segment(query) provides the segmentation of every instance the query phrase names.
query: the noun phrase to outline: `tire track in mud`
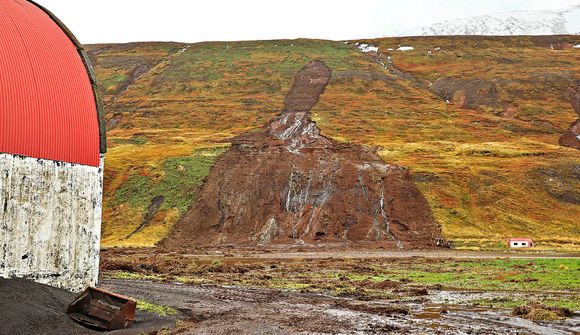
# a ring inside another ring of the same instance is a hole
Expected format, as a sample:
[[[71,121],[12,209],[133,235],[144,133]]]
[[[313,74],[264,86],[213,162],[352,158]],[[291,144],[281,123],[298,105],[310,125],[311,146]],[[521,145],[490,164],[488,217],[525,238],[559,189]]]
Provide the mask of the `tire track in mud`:
[[[196,201],[161,246],[172,249],[184,249],[205,245],[250,245],[322,243],[359,243],[394,248],[434,246],[440,235],[440,230],[433,218],[427,202],[413,182],[407,169],[398,165],[386,164],[374,149],[358,145],[339,143],[320,134],[320,130],[310,116],[310,111],[318,102],[331,78],[332,72],[322,61],[313,61],[302,68],[296,75],[292,86],[286,96],[283,112],[261,129],[241,135],[233,139],[231,148],[216,160]]]

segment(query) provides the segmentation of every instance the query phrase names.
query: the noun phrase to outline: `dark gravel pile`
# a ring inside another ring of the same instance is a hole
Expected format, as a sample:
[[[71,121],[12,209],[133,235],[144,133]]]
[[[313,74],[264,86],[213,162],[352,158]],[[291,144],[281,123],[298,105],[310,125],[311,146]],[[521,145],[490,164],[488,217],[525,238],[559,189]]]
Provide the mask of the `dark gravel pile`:
[[[130,329],[110,332],[99,332],[88,329],[70,319],[65,312],[66,306],[75,298],[75,294],[64,290],[22,279],[6,279],[0,278],[0,335],[49,334],[58,334],[62,335],[75,334],[136,334],[152,331],[171,326],[176,322],[174,318],[163,318],[151,313],[137,311],[136,320]]]

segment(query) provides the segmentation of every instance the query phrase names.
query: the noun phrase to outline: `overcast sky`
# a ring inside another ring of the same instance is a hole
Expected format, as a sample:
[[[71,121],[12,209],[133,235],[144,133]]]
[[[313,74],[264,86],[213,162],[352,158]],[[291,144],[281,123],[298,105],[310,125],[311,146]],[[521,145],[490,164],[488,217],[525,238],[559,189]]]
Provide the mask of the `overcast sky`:
[[[300,37],[330,39],[336,40],[388,36],[402,29],[422,26],[455,18],[518,10],[558,9],[580,3],[580,0],[390,0],[232,0],[100,0],[96,1],[78,0],[36,0],[56,14],[74,33],[82,43],[149,41],[170,41],[189,42],[296,38]]]

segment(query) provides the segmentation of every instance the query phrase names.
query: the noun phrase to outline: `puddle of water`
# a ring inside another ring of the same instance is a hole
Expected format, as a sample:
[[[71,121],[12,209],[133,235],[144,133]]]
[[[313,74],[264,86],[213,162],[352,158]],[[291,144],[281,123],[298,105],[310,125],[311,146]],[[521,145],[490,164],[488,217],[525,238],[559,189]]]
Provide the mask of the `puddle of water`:
[[[432,303],[422,304],[413,304],[412,319],[418,322],[429,322],[436,328],[449,326],[453,328],[459,324],[464,324],[474,329],[495,329],[499,332],[514,333],[557,335],[568,334],[580,334],[580,314],[560,321],[550,322],[537,322],[509,315],[509,311],[471,304],[473,300],[507,297],[514,299],[522,299],[528,296],[524,293],[514,292],[487,292],[465,291],[439,291],[437,292],[430,292],[429,299]]]
[[[428,306],[423,309],[419,311],[412,313],[412,316],[417,319],[437,319],[441,317],[441,315],[448,312],[448,311],[449,310],[442,306]]]
[[[502,315],[496,312],[489,311],[481,313],[467,312],[459,312],[451,313],[446,317],[456,321],[487,324],[494,324],[499,327],[503,327],[515,329],[519,328],[531,334],[554,335],[560,335],[575,334],[576,332],[572,329],[568,328],[564,329],[559,327],[555,327],[551,324],[542,325],[527,319]]]

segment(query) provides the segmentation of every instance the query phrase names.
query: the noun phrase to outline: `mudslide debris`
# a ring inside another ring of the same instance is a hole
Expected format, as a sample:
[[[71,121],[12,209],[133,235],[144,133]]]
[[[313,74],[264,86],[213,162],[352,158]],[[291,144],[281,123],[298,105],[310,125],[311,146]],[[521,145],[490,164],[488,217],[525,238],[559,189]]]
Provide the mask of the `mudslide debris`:
[[[231,244],[244,245],[323,243],[368,243],[393,248],[433,246],[441,234],[425,199],[412,180],[409,171],[402,166],[385,163],[373,148],[338,142],[320,135],[320,130],[310,116],[310,111],[317,103],[331,77],[331,71],[322,61],[314,61],[299,70],[286,97],[283,112],[261,129],[241,135],[233,139],[231,148],[218,159],[210,172],[197,200],[162,245],[171,249],[181,249],[194,246]]]

